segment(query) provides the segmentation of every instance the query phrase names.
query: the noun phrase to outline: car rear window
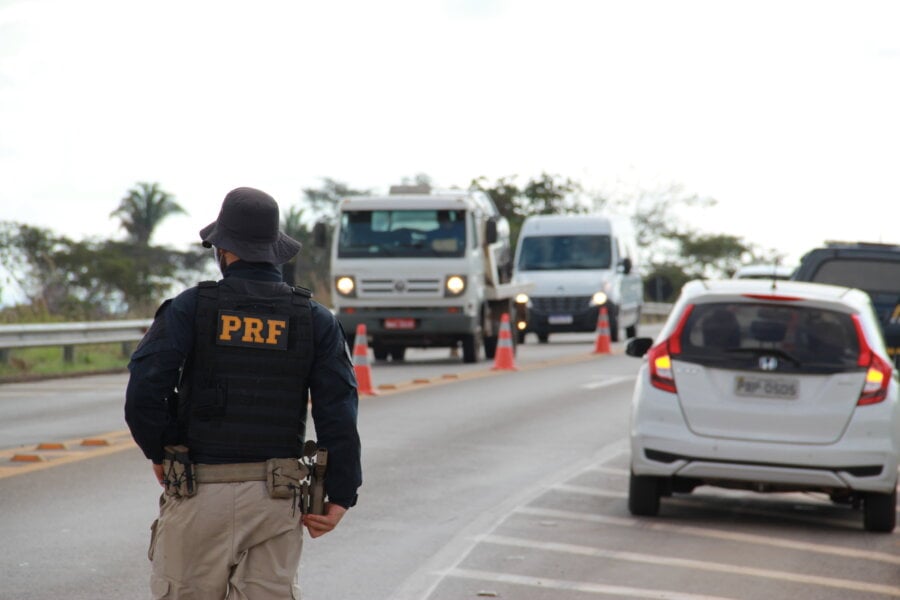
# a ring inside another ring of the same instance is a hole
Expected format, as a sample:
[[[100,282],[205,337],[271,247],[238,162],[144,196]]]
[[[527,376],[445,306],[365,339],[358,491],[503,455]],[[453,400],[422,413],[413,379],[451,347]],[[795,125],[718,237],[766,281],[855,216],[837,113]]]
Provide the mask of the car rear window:
[[[846,313],[799,305],[776,305],[765,303],[730,302],[724,303],[698,304],[694,307],[683,330],[681,359],[723,368],[758,369],[762,356],[776,357],[777,370],[808,372],[832,372],[858,369],[859,343],[852,317]]]
[[[871,260],[831,259],[824,261],[810,279],[815,282],[858,288],[870,292],[892,292],[900,295],[900,254],[897,260]]]

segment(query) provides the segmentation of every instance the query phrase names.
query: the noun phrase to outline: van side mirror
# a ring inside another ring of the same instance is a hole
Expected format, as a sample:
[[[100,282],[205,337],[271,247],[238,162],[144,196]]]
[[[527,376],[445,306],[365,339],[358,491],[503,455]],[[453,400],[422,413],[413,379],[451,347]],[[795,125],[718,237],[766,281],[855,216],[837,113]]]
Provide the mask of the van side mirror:
[[[621,269],[624,274],[630,274],[632,267],[632,262],[630,257],[625,257],[620,261]]]
[[[492,217],[487,221],[486,226],[486,235],[485,233],[486,240],[486,244],[492,244],[497,242],[498,238],[498,232],[496,219]]]
[[[326,224],[320,221],[314,225],[313,230],[313,238],[314,246],[318,248],[326,248],[327,233]]]

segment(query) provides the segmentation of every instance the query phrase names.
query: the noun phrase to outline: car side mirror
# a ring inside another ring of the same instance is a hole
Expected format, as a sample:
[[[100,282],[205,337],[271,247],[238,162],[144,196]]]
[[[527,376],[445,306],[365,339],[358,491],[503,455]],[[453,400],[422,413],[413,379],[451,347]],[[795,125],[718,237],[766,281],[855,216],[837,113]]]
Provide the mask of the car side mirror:
[[[621,269],[624,274],[630,274],[632,267],[632,262],[630,257],[625,257],[620,261]]]
[[[485,236],[486,240],[486,244],[492,244],[498,242],[498,233],[497,224],[496,220],[492,217],[487,221],[486,226],[486,231]]]
[[[625,353],[629,356],[640,358],[644,356],[651,347],[653,343],[653,339],[648,337],[639,337],[629,340],[626,344],[625,349]]]
[[[313,238],[314,246],[318,248],[326,248],[326,243],[327,235],[326,226],[323,222],[319,221],[314,225],[313,230]]]

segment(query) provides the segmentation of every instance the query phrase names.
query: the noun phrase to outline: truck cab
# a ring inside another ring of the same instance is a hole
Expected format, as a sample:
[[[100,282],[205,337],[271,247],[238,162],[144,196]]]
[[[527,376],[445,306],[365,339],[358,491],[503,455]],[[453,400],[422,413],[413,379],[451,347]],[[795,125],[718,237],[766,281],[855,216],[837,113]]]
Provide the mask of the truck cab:
[[[463,362],[477,362],[483,346],[486,357],[493,358],[503,313],[508,313],[513,324],[524,323],[524,315],[516,313],[515,296],[523,287],[511,285],[512,264],[508,222],[499,213],[489,196],[479,191],[435,191],[423,186],[395,186],[387,196],[351,196],[339,202],[339,215],[332,246],[331,265],[335,314],[350,337],[364,323],[376,360],[403,360],[408,347],[462,347]]]

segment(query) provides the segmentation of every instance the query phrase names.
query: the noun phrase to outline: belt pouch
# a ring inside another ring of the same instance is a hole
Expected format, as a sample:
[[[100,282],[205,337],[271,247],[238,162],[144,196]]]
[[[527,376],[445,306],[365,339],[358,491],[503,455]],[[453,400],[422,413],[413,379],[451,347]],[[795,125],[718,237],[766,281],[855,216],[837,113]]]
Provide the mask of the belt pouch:
[[[174,446],[164,446],[163,468],[165,491],[166,495],[174,497],[190,497],[196,494],[197,488],[196,474],[193,464],[190,460],[188,447],[181,445]]]
[[[309,471],[297,458],[277,458],[266,460],[266,484],[271,498],[292,499],[297,497],[301,487],[301,482],[308,477]]]

